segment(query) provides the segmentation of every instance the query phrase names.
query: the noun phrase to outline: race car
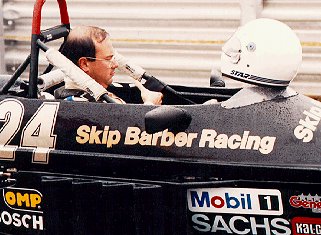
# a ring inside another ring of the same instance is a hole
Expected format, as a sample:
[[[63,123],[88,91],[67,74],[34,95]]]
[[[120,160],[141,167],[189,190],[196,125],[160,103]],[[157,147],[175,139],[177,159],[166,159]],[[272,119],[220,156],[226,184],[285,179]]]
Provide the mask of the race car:
[[[11,77],[1,75],[0,118],[0,162],[2,166],[0,228],[1,234],[167,234],[321,234],[321,180],[321,123],[321,103],[286,87],[279,89],[257,86],[242,88],[172,86],[144,73],[140,76],[146,80],[145,87],[163,92],[163,105],[142,105],[139,88],[128,83],[107,88],[128,103],[126,104],[111,103],[107,98],[104,102],[74,102],[54,98],[54,92],[63,84],[59,83],[52,87],[39,90],[39,86],[51,82],[39,79],[38,56],[43,50],[51,64],[43,74],[47,74],[54,65],[83,85],[92,90],[95,95],[104,92],[58,51],[48,47],[45,42],[68,36],[70,29],[66,0],[58,0],[61,14],[61,25],[40,31],[41,10],[45,1],[37,0],[35,4],[30,55]],[[30,63],[30,74],[28,82],[18,78]]]

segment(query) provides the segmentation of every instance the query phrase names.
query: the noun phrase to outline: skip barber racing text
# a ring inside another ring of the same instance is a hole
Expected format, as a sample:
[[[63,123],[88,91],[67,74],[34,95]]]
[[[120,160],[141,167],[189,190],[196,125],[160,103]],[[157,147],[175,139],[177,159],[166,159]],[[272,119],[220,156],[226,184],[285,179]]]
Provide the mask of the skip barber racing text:
[[[203,129],[200,135],[197,133],[190,133],[184,132],[174,133],[166,130],[152,134],[149,134],[137,127],[128,127],[123,140],[124,145],[158,146],[167,147],[173,146],[190,148],[194,143],[198,143],[198,147],[202,148],[233,149],[256,150],[263,154],[269,154],[273,150],[276,139],[276,137],[251,135],[249,131],[243,131],[243,133],[237,133],[229,135],[224,133],[219,133],[213,129]],[[118,145],[122,139],[121,132],[118,130],[112,130],[109,126],[105,126],[102,130],[94,126],[82,125],[77,130],[76,142],[80,144],[101,144],[106,145],[107,148],[111,148],[115,145]]]

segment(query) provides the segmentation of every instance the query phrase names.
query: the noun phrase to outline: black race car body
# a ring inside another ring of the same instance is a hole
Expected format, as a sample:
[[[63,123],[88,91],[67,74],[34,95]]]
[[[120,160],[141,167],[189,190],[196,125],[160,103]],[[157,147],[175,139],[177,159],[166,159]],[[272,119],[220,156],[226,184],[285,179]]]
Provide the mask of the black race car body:
[[[2,127],[1,165],[18,169],[16,185],[3,188],[3,210],[1,214],[1,230],[13,234],[21,232],[28,234],[64,234],[62,231],[107,234],[184,234],[297,234],[301,231],[318,231],[320,207],[320,128],[321,104],[290,89],[277,91],[266,88],[243,88],[226,101],[210,104],[153,106],[138,104],[116,104],[33,99],[10,96],[2,96],[0,104]],[[205,91],[218,91],[214,88],[194,88],[190,91],[203,90],[199,97],[203,100]],[[128,91],[133,96],[139,93],[136,87]],[[135,233],[137,228],[144,232]]]
[[[306,168],[320,165],[320,125],[321,113],[320,102],[298,94],[289,88],[284,90],[274,90],[270,88],[251,87],[240,90],[228,100],[211,104],[179,105],[166,105],[161,106],[134,104],[113,104],[89,102],[75,102],[60,100],[50,100],[30,99],[15,97],[3,97],[0,104],[3,125],[2,132],[2,143],[4,155],[1,160],[32,168],[47,166],[58,171],[65,167],[66,172],[79,173],[83,170],[76,167],[76,163],[67,164],[68,160],[59,156],[65,155],[73,156],[75,162],[79,161],[76,156],[83,156],[82,159],[89,162],[99,155],[109,157],[120,156],[124,159],[143,159],[163,161],[169,160],[207,163],[260,165],[277,167],[288,166]],[[102,164],[93,164],[93,170],[88,165],[87,170],[94,172],[100,167],[105,168]],[[131,87],[130,96],[139,95],[137,89]],[[202,88],[190,88],[191,92],[194,89],[202,90]],[[211,88],[204,88],[208,93]]]
[[[40,32],[41,7],[45,2],[40,0],[35,3],[31,54],[12,77],[0,76],[0,163],[1,167],[0,234],[41,234],[176,235],[221,234],[299,235],[304,234],[321,234],[321,102],[297,93],[290,88],[278,89],[263,87],[250,87],[241,89],[170,86],[154,79],[146,80],[145,86],[151,89],[161,86],[164,97],[162,106],[141,104],[140,92],[137,87],[126,84],[120,86],[109,86],[109,90],[125,100],[128,104],[120,104],[101,102],[78,102],[38,96],[38,59],[39,49],[47,51],[45,42],[67,36],[70,28],[65,0],[58,0],[60,8],[62,25]],[[19,76],[30,63],[30,77],[28,83],[17,80]],[[55,90],[49,89],[44,92],[53,94]]]

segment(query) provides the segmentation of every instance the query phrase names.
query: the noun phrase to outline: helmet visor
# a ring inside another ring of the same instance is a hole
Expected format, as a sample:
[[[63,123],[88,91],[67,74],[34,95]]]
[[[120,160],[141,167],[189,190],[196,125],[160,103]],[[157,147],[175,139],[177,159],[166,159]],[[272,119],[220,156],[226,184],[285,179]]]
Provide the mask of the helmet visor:
[[[239,62],[241,55],[241,43],[236,34],[239,31],[237,30],[226,42],[223,46],[222,48],[222,52],[227,56],[229,57],[231,63],[236,64]]]

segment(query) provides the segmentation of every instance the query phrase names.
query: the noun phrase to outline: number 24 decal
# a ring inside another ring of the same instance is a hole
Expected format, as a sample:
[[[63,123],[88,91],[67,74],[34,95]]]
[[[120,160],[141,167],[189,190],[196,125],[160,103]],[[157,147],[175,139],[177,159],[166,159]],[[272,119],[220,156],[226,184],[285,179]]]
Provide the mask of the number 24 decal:
[[[59,107],[59,102],[44,102],[37,110],[24,127],[22,131],[20,143],[20,147],[33,149],[32,162],[35,163],[40,163],[47,164],[49,159],[49,153],[50,149],[55,149],[56,140],[56,136],[53,132]],[[12,139],[13,139],[20,129],[24,114],[24,106],[19,100],[13,99],[7,99],[0,102],[0,122],[4,124],[0,129],[0,160],[15,160],[15,153],[19,146],[8,145]]]

